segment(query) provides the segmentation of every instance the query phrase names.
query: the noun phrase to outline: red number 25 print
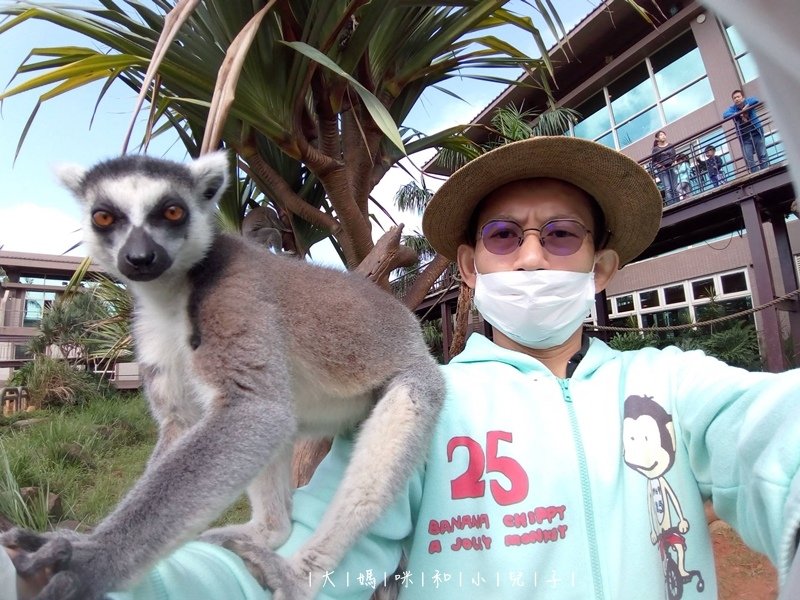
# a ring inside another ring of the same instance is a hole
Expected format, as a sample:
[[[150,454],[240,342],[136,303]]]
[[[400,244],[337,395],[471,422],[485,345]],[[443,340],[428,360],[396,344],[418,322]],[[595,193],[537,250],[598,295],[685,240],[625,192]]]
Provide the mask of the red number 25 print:
[[[448,442],[447,451],[448,462],[453,462],[453,456],[456,448],[463,447],[467,449],[469,461],[467,468],[463,473],[451,481],[451,499],[477,498],[485,496],[485,487],[484,474],[499,473],[509,480],[510,486],[506,487],[494,478],[489,481],[491,496],[499,505],[510,505],[523,501],[527,496],[529,488],[528,476],[520,464],[512,458],[498,455],[500,441],[513,442],[512,433],[501,431],[488,431],[485,452],[480,443],[468,436],[455,436]]]

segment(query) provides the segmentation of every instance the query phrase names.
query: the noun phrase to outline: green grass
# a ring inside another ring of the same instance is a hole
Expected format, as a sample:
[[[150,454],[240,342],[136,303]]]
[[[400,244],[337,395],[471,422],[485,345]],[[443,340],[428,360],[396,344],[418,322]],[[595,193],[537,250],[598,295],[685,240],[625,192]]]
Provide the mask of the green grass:
[[[56,524],[43,519],[45,493],[39,499],[26,503],[19,497],[19,488],[33,486],[61,495],[63,510],[62,520],[76,520],[85,527],[92,527],[110,512],[143,472],[157,437],[157,430],[142,395],[111,394],[59,409],[53,408],[25,414],[24,418],[41,419],[37,424],[22,428],[12,427],[13,423],[22,419],[20,415],[0,419],[0,512],[18,524],[32,529],[41,530]],[[213,524],[246,521],[249,517],[249,508],[246,499],[241,498]]]
[[[19,428],[0,422],[0,468],[7,462],[5,477],[0,478],[0,496],[12,498],[16,488],[34,486],[61,495],[64,519],[76,520],[87,526],[93,526],[110,511],[143,470],[156,438],[156,429],[141,395],[112,395],[67,408],[37,411],[26,416],[42,421],[28,427]],[[10,519],[17,521],[15,514],[8,514]]]

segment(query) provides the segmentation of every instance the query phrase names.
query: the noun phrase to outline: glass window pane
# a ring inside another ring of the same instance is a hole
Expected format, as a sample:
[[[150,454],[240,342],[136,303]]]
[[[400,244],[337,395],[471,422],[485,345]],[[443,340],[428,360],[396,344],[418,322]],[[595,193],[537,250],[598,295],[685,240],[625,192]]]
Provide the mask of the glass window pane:
[[[716,295],[715,292],[714,280],[709,278],[692,282],[692,291],[694,299],[710,298]]]
[[[693,80],[707,73],[692,33],[689,31],[668,45],[651,56],[650,61],[661,97],[664,98]]]
[[[689,113],[694,111],[714,100],[710,84],[706,77],[696,83],[668,99],[662,103],[665,117],[667,123],[672,122]]]
[[[721,281],[722,293],[725,294],[747,291],[747,284],[745,274],[742,270],[742,272],[727,274],[721,276]]]
[[[616,149],[613,132],[609,132],[609,133],[595,140],[595,141],[608,147],[614,149]]]
[[[27,347],[23,345],[14,345],[14,359],[19,360],[25,360],[31,358],[31,356],[27,349]]]
[[[664,287],[665,304],[671,304],[685,302],[685,289],[683,285],[675,285],[675,286]]]
[[[606,310],[609,315],[613,312],[613,307],[612,302],[610,298],[606,298]]]
[[[650,291],[640,292],[639,294],[641,307],[642,309],[658,307],[660,304],[657,290],[648,290]]]
[[[630,71],[625,75],[608,86],[608,92],[611,102],[611,106],[614,117],[616,123],[620,123],[651,106],[656,103],[655,90],[647,71],[646,64],[642,64]]]
[[[728,26],[725,30],[733,52],[734,56],[741,54],[747,51],[747,49],[741,37],[737,31],[734,26]]]
[[[744,297],[742,298],[718,302],[713,305],[711,303],[698,306],[695,310],[696,317],[698,321],[708,320],[719,317],[719,310],[721,307],[723,315],[729,315],[748,310],[752,307],[751,297]],[[752,314],[751,314],[742,318],[754,323]]]
[[[660,71],[655,73],[655,77],[659,92],[663,99],[688,83],[706,74],[705,67],[700,56],[699,49],[695,49],[666,67]]]
[[[593,140],[607,132],[611,127],[610,115],[606,104],[604,95],[602,93],[596,95],[588,101],[576,109],[582,116],[582,120],[573,126],[573,130],[576,137]]]
[[[689,311],[687,306],[683,308],[645,314],[642,315],[642,319],[643,327],[664,327],[685,324],[689,322]]]
[[[639,325],[635,315],[631,315],[626,317],[613,319],[609,319],[609,324],[614,327],[624,327],[632,329],[637,329]]]
[[[751,54],[747,53],[736,60],[741,73],[742,81],[745,83],[749,82],[757,78],[759,74],[757,66]]]
[[[657,108],[653,108],[632,119],[626,123],[618,127],[617,131],[620,147],[624,147],[660,129],[662,125]]]
[[[773,131],[765,134],[765,143],[767,150],[767,152],[770,162],[777,162],[783,160],[785,157],[785,151],[778,132]]]
[[[43,308],[43,302],[38,300],[25,300],[25,311],[23,319],[23,327],[37,327],[41,321]]]
[[[624,295],[626,296],[621,296],[616,299],[617,312],[625,312],[629,311],[634,310],[633,295]]]

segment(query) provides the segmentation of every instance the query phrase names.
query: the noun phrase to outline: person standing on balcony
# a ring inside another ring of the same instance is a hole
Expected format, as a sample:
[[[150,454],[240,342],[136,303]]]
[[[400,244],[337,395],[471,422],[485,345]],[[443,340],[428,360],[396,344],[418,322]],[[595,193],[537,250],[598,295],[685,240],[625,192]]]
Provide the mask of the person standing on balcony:
[[[676,189],[678,200],[683,200],[691,194],[691,178],[692,168],[687,155],[682,153],[676,156],[676,178],[677,184]]]
[[[705,159],[705,168],[712,186],[716,187],[725,182],[724,166],[722,160],[719,156],[716,156],[716,149],[713,145],[709,145],[704,149]]]
[[[746,164],[751,173],[755,172],[768,166],[768,160],[762,124],[755,110],[761,103],[756,97],[745,97],[742,91],[737,89],[733,91],[731,96],[733,103],[723,114],[723,118],[732,118],[736,128],[742,147]]]
[[[655,135],[651,155],[652,168],[654,176],[661,182],[664,192],[664,204],[667,206],[677,201],[676,184],[676,175],[673,168],[675,162],[676,152],[674,147],[668,143],[666,132],[660,129]]]

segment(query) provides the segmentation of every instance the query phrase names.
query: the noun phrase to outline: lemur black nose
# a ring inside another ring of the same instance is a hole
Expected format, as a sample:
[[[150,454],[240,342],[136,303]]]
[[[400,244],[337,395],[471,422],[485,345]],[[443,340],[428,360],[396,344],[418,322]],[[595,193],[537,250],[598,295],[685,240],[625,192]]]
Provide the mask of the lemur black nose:
[[[155,262],[156,256],[155,252],[149,251],[151,252],[129,253],[125,255],[125,259],[131,266],[139,268],[150,266]]]

